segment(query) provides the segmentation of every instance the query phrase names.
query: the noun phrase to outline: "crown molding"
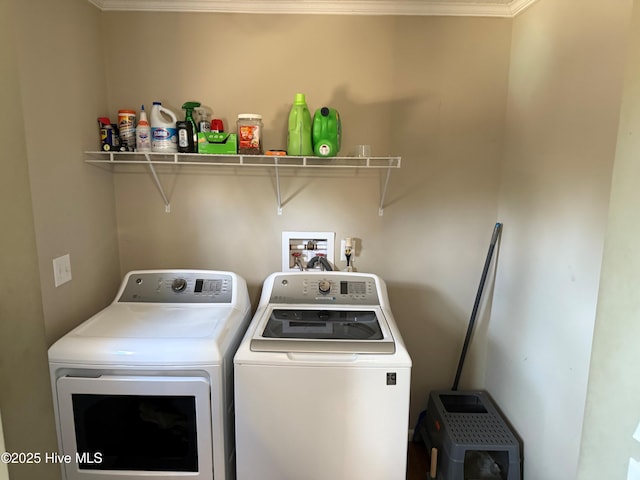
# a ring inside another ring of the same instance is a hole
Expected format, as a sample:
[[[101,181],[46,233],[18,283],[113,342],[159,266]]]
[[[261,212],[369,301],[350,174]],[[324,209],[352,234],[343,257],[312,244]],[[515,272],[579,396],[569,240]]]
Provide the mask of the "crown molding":
[[[143,11],[166,12],[206,12],[229,13],[274,14],[321,14],[354,15],[460,16],[495,17],[514,17],[538,0],[471,0],[465,1],[427,0],[278,0],[271,1],[262,0],[88,0],[102,11]]]
[[[538,0],[515,0],[510,2],[509,6],[512,12],[511,16],[514,17],[516,16],[525,10],[531,5]]]

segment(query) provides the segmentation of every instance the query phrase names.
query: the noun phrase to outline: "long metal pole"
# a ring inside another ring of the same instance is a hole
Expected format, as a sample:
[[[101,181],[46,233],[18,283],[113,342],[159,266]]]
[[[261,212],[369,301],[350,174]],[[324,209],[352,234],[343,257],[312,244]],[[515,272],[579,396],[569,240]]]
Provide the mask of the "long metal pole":
[[[480,303],[487,275],[491,262],[496,243],[502,227],[502,223],[496,223],[493,232],[489,248],[482,273],[480,282],[476,296],[470,319],[460,359],[458,365],[454,382],[451,390],[455,391],[457,390],[463,366],[471,338],[475,321]]]

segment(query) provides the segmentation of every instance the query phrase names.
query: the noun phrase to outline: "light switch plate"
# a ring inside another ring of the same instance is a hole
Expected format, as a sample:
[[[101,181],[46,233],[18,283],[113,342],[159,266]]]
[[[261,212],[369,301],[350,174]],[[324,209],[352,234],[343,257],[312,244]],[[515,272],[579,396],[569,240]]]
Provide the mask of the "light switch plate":
[[[71,255],[67,254],[53,259],[54,281],[55,287],[58,287],[63,284],[70,281],[72,279],[71,270],[70,260],[70,256]]]

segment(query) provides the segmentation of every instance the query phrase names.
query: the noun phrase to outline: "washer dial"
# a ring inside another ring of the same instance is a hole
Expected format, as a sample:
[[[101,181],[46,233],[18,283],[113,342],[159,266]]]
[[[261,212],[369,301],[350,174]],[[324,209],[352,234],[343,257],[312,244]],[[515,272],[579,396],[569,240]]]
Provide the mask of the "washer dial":
[[[329,293],[331,289],[331,282],[328,280],[324,279],[319,281],[318,288],[320,293],[325,294]]]
[[[182,292],[186,289],[187,285],[187,281],[183,278],[175,278],[171,284],[171,288],[174,292],[178,293]]]

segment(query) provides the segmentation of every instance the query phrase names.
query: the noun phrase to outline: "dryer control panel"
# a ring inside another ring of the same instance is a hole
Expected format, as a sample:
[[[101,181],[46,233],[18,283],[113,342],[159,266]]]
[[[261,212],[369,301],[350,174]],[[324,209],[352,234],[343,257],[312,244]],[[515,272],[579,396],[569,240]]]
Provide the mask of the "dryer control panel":
[[[347,274],[336,272],[323,272],[319,274],[308,274],[302,273],[286,273],[275,275],[271,289],[269,303],[288,304],[312,304],[317,305],[321,304],[340,305],[365,305],[376,306],[380,304],[378,295],[377,280],[375,276],[362,274]]]
[[[227,273],[208,271],[188,271],[172,270],[170,271],[153,271],[131,272],[125,277],[117,302],[170,303],[232,303],[233,277]]]

